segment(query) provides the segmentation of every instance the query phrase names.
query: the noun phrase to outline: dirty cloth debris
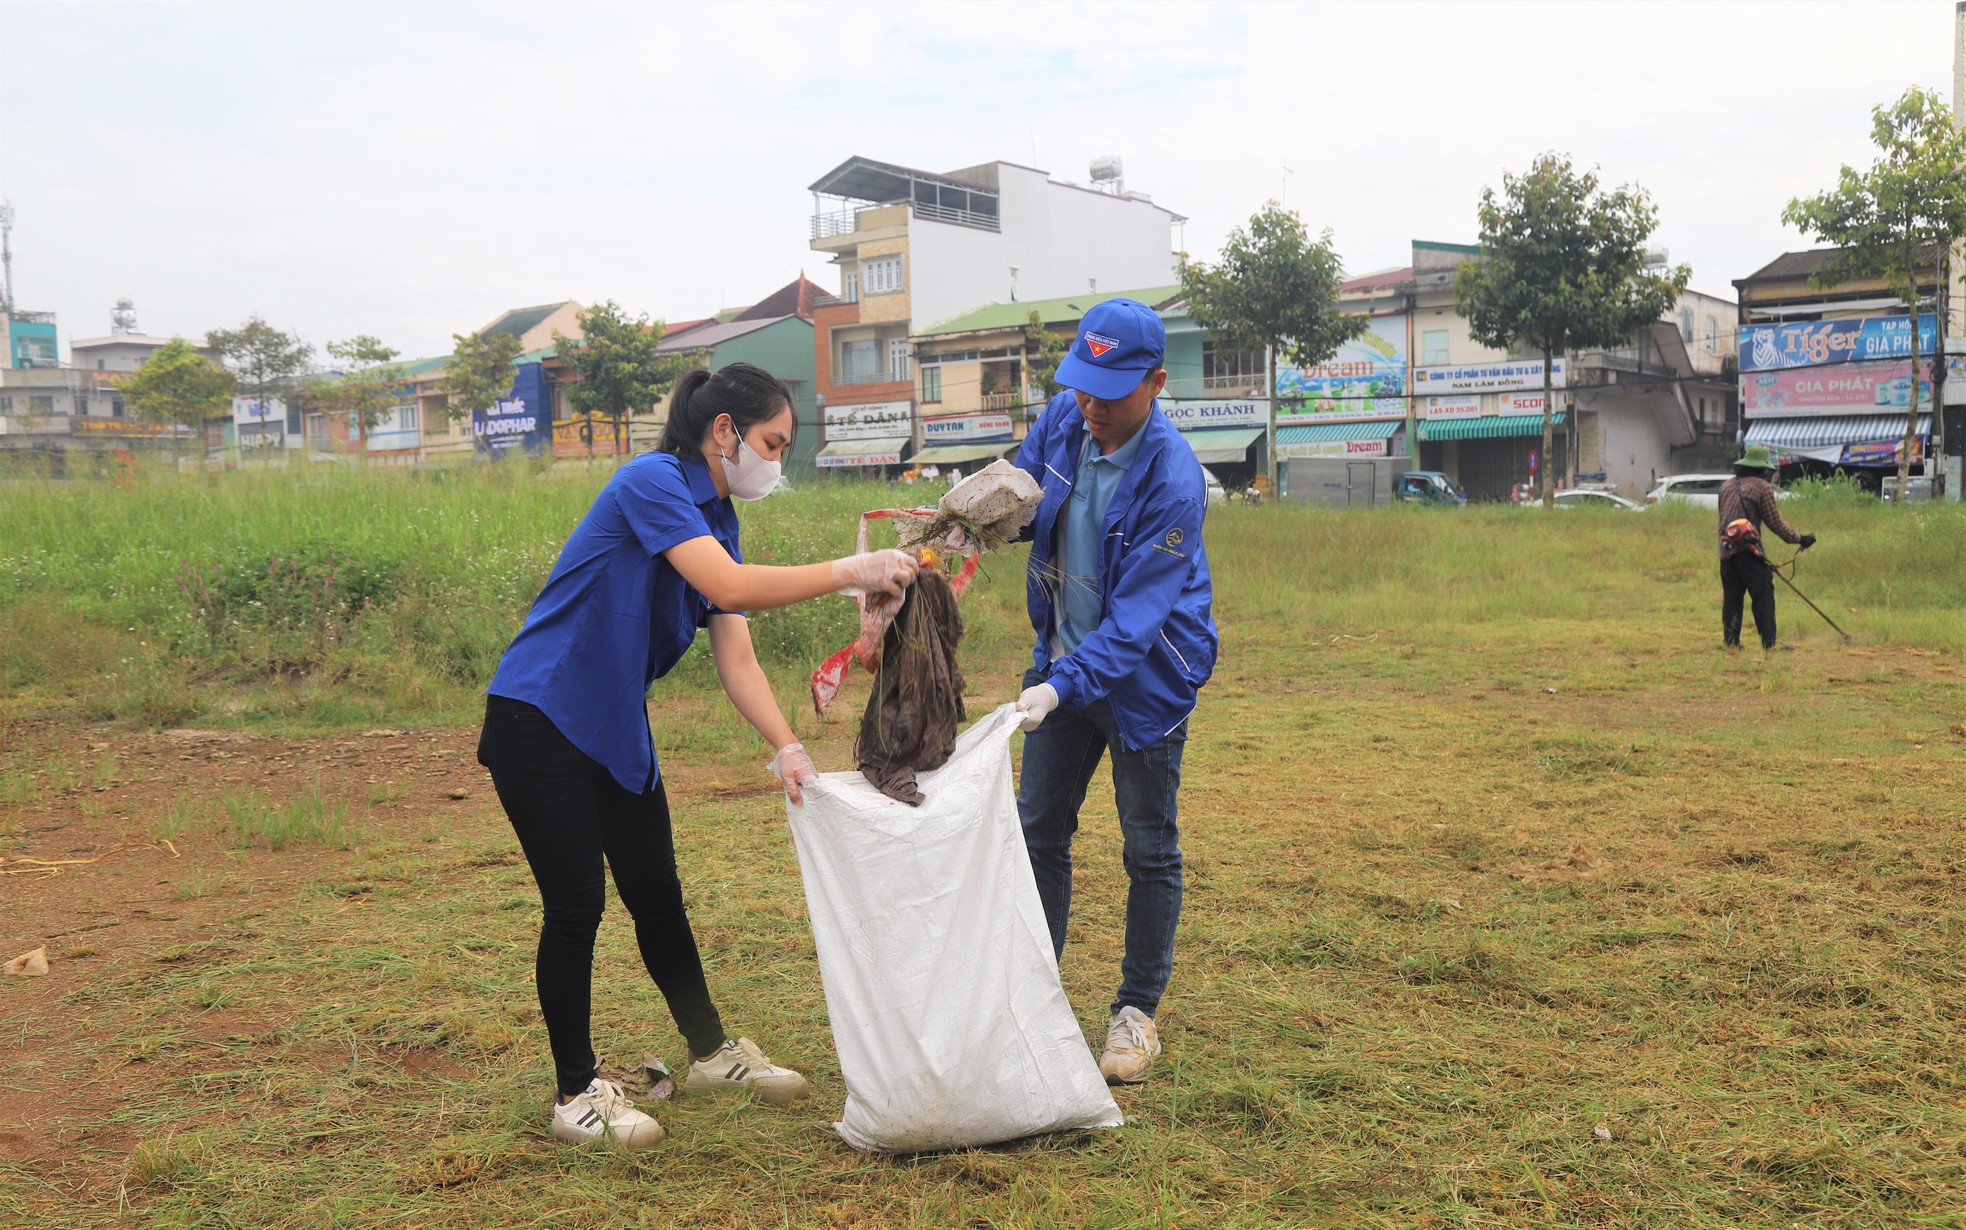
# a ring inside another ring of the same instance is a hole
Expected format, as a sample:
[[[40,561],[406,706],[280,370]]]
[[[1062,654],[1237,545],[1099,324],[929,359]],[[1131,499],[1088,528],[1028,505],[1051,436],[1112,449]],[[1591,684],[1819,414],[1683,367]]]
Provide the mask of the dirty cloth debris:
[[[2,968],[6,976],[44,976],[50,973],[45,948],[37,948],[6,961]]]
[[[856,747],[857,765],[870,784],[890,798],[918,807],[925,799],[916,782],[916,774],[942,767],[953,751],[958,726],[966,717],[963,700],[964,680],[955,654],[964,630],[954,591],[947,577],[932,567],[920,572],[884,634],[875,683],[864,714]]]

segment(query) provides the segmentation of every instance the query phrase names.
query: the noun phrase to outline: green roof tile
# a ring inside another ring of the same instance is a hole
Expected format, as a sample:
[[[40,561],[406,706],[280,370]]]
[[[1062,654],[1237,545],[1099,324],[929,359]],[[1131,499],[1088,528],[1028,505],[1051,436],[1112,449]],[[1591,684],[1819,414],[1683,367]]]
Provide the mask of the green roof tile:
[[[1161,310],[1181,295],[1182,288],[1176,285],[1139,290],[1125,290],[1099,294],[1088,293],[1052,299],[991,304],[940,323],[921,331],[920,336],[941,336],[971,332],[992,331],[1026,324],[1032,310],[1039,312],[1041,320],[1048,324],[1070,323],[1081,319],[1084,310],[1100,302],[1121,297],[1133,298]]]

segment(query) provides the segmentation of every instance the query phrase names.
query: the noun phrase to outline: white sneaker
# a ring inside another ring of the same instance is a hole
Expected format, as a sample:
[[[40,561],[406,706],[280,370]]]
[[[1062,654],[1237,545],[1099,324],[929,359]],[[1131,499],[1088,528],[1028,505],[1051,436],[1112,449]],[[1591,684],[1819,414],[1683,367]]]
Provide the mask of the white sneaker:
[[[1133,1084],[1145,1081],[1154,1058],[1162,1052],[1153,1018],[1129,1004],[1114,1014],[1109,1025],[1106,1047],[1099,1063],[1100,1070],[1109,1084]]]
[[[634,1107],[619,1084],[596,1077],[584,1091],[565,1103],[555,1103],[552,1114],[552,1135],[561,1140],[578,1144],[606,1138],[628,1149],[650,1148],[663,1140],[666,1134],[657,1120]]]
[[[807,1080],[796,1071],[774,1065],[749,1038],[738,1038],[727,1042],[709,1057],[692,1062],[681,1088],[693,1094],[751,1088],[765,1101],[774,1105],[785,1105],[808,1095]]]

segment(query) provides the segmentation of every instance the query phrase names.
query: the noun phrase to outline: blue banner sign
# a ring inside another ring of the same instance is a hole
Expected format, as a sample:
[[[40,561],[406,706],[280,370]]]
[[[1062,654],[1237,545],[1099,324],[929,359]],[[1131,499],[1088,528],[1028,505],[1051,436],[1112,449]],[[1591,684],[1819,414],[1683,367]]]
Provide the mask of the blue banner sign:
[[[1852,362],[1912,358],[1910,321],[1900,315],[1821,321],[1765,323],[1742,326],[1739,338],[1739,365],[1742,372],[1777,370]],[[1936,326],[1934,316],[1928,313],[1919,319],[1918,347],[1921,354],[1936,354]]]
[[[494,461],[515,452],[536,454],[547,450],[552,428],[549,396],[540,364],[524,364],[519,367],[510,397],[498,400],[491,410],[472,411],[473,433],[480,447]]]

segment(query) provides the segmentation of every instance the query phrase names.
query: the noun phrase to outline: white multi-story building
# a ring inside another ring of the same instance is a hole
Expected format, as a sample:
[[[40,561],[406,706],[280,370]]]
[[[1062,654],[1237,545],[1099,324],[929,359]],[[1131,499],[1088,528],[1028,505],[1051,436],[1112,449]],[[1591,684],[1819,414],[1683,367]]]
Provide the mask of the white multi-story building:
[[[827,435],[820,466],[893,465],[920,441],[918,376],[907,339],[933,325],[991,303],[1053,298],[1127,287],[1165,286],[1175,281],[1175,231],[1184,218],[1109,179],[1110,191],[1054,181],[1048,173],[1008,162],[992,162],[941,175],[854,156],[813,183],[812,249],[830,254],[839,271],[839,294],[814,310],[815,379]]]

